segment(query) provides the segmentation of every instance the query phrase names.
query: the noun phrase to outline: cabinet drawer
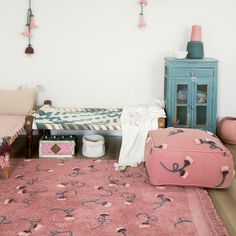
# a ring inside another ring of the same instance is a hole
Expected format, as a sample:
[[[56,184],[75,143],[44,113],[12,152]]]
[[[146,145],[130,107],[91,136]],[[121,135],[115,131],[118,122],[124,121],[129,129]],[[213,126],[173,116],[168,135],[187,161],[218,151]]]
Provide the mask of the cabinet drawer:
[[[203,77],[205,78],[214,77],[214,69],[208,68],[173,68],[171,72],[173,77],[179,77],[177,78],[185,77],[183,78],[190,77]]]

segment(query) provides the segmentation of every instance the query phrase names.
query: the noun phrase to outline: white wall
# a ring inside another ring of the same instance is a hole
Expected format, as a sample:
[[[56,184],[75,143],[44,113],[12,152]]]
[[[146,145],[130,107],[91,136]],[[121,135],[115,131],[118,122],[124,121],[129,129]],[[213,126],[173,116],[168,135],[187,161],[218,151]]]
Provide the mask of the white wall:
[[[144,9],[147,26],[143,31],[137,28],[139,6],[136,0],[32,0],[34,13],[39,27],[35,32],[32,42],[36,52],[34,56],[30,58],[23,53],[28,41],[19,34],[23,31],[25,20],[28,0],[0,0],[0,87],[10,87],[25,84],[30,87],[39,84],[44,87],[39,96],[39,103],[48,98],[52,100],[55,105],[64,106],[111,107],[121,107],[127,104],[134,104],[147,102],[156,97],[163,97],[163,71],[164,57],[169,55],[172,50],[184,50],[190,35],[191,25],[196,24],[202,25],[204,47],[206,56],[219,59],[218,112],[218,116],[231,115],[236,116],[235,92],[236,88],[236,63],[234,59],[236,54],[236,16],[235,12],[236,6],[236,0],[200,0],[196,1],[190,0],[149,0],[150,4]]]

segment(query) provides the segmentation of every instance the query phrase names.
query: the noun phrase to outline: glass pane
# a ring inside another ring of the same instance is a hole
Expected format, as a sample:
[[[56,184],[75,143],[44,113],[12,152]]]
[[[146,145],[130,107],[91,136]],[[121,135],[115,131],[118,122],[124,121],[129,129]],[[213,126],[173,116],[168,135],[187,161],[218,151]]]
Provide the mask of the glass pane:
[[[187,104],[188,92],[188,85],[184,84],[178,84],[177,87],[177,104]]]
[[[196,125],[207,125],[207,107],[205,106],[197,106],[196,109],[197,109],[196,112]]]
[[[207,103],[207,99],[208,93],[207,95],[208,88],[207,90],[208,86],[209,85],[197,85],[197,89],[196,102],[196,103],[200,104],[198,103]]]
[[[186,126],[187,124],[187,106],[177,106],[176,111],[177,112],[176,115],[176,124],[178,125],[182,125]]]

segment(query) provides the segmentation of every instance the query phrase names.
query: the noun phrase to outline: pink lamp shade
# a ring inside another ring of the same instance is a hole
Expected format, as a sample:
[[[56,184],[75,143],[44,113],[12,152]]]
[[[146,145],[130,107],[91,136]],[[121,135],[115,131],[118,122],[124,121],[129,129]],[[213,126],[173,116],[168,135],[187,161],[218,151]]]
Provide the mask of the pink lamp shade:
[[[201,26],[199,25],[192,25],[191,40],[192,41],[200,42],[202,40],[201,35]]]
[[[148,4],[148,0],[139,0],[139,4],[142,5],[147,5]]]
[[[142,14],[140,14],[139,19],[138,27],[141,28],[145,27],[146,25],[145,21],[144,20],[144,15]]]

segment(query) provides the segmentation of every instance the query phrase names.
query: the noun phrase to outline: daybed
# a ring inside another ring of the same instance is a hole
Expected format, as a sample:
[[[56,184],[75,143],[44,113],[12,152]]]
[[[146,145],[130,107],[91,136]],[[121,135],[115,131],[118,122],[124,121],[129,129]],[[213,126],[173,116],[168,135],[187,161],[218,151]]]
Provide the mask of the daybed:
[[[6,90],[0,89],[0,167],[3,171],[3,177],[8,179],[9,175],[9,168],[10,164],[9,160],[10,150],[10,146],[18,136],[20,134],[24,131],[25,116],[33,109],[35,101],[36,93],[36,89],[28,89]]]
[[[27,135],[27,158],[32,158],[32,152],[33,130],[38,130],[44,133],[51,130],[93,130],[97,131],[100,130],[104,131],[105,130],[121,130],[120,117],[121,117],[122,109],[91,108],[57,108],[53,107],[50,100],[46,100],[41,108],[40,108],[33,114],[26,117],[25,128]],[[165,118],[163,117],[157,118],[158,126],[164,128],[165,126]]]

